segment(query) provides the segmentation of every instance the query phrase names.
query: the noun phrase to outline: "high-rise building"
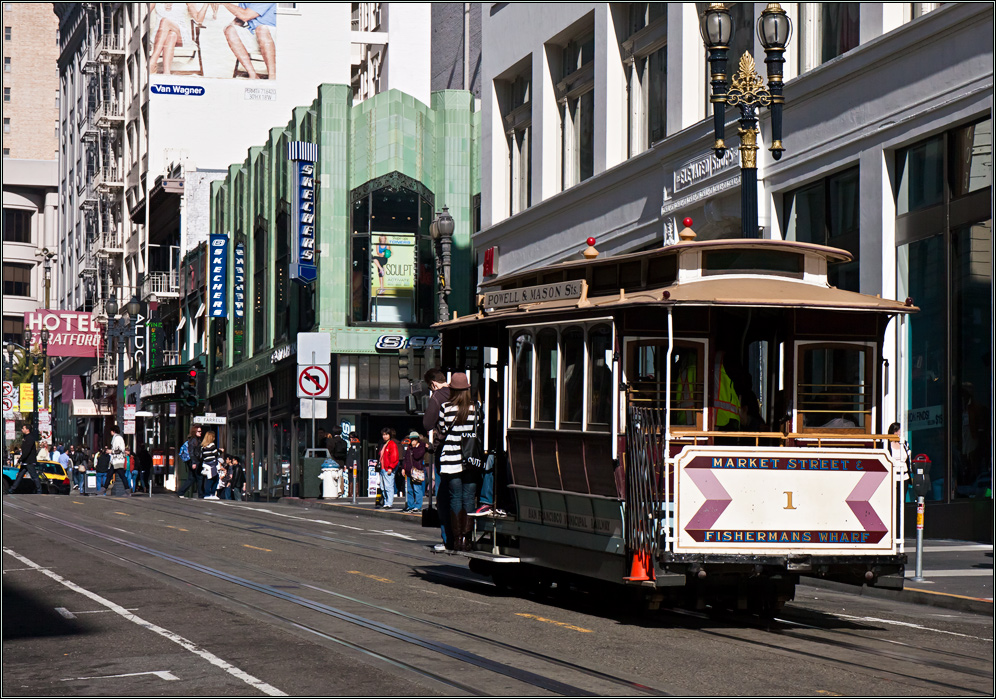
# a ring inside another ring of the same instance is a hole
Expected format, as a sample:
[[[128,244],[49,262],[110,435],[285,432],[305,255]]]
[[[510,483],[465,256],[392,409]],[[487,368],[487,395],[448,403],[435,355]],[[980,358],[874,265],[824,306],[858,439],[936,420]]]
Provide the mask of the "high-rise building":
[[[50,6],[42,3],[3,3],[3,168],[3,341],[18,344],[23,342],[24,314],[45,303],[45,266],[39,254],[44,249],[56,250],[55,226],[57,197],[58,96],[57,45],[55,41],[57,23]]]

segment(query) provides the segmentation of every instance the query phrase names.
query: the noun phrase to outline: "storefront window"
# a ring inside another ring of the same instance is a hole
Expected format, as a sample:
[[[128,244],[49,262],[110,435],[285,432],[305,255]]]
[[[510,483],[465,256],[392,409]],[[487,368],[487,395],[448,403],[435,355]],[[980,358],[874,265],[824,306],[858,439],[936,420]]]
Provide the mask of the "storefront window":
[[[428,227],[431,222],[431,206],[418,183],[397,173],[387,176],[354,191],[352,211],[352,322],[429,325],[434,320],[431,300],[434,284],[432,248],[428,236]]]
[[[900,417],[906,421],[912,454],[926,454],[932,463],[930,501],[945,502],[952,499],[984,497],[991,491],[992,459],[992,305],[991,120],[984,119],[923,141],[896,153],[897,249],[898,298],[911,297],[919,310],[908,318],[899,337],[907,343],[908,370],[905,413]]]

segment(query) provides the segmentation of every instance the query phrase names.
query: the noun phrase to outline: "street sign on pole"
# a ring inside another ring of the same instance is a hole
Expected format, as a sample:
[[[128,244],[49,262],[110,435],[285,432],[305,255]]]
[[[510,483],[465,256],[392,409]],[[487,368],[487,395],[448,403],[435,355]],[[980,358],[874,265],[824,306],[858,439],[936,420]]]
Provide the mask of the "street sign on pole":
[[[331,365],[331,335],[327,333],[314,332],[310,333],[297,333],[297,349],[298,365],[302,366],[309,362],[321,366]]]
[[[300,417],[303,419],[318,419],[323,420],[328,418],[328,400],[318,400],[303,398],[300,401]]]
[[[297,397],[304,398],[326,399],[330,397],[330,365],[323,365],[313,364],[298,367]]]

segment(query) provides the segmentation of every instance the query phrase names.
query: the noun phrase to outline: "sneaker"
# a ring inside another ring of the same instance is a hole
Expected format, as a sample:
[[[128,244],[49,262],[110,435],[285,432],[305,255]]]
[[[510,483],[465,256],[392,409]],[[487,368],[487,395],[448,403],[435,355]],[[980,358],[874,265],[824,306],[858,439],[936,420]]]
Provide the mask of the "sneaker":
[[[507,513],[503,510],[495,508],[491,512],[491,516],[500,518],[507,517]]]
[[[469,516],[476,517],[483,516],[487,516],[492,514],[492,506],[485,504],[480,507],[475,511],[473,513],[469,513]]]
[[[218,496],[214,495],[208,495],[210,496],[206,496],[202,499],[209,500],[217,500],[221,499]]]
[[[440,543],[433,545],[433,551],[436,552],[442,552],[446,551],[446,548],[444,544]]]

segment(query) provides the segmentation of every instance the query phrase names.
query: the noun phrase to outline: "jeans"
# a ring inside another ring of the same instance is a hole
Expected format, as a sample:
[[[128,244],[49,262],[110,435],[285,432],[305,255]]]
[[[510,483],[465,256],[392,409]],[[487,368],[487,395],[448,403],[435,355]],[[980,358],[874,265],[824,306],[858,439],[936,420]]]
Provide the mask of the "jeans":
[[[434,481],[434,493],[436,497],[436,505],[441,527],[441,537],[443,544],[448,544],[450,540],[447,528],[449,526],[450,512],[450,501],[448,489],[440,486],[444,477],[438,471],[438,467],[434,467],[436,470]]]
[[[406,503],[409,510],[421,511],[422,509],[425,486],[425,482],[415,483],[409,475],[406,480]]]
[[[36,488],[36,492],[41,493],[41,481],[35,469],[35,462],[26,463],[22,462],[19,465],[19,469],[14,481],[10,488],[10,492],[15,493],[25,473],[33,480]]]
[[[209,478],[205,477],[203,482],[204,486],[204,497],[216,495],[216,491],[218,486],[219,481],[219,477]]]
[[[128,486],[131,490],[135,490],[135,485],[137,473],[134,469],[126,472]]]
[[[193,494],[195,498],[201,495],[203,477],[195,465],[188,464],[188,468],[191,470],[187,478],[176,492],[178,496],[182,496],[192,485],[195,489]]]
[[[451,511],[456,512],[464,511],[469,513],[474,511],[477,491],[477,482],[476,475],[466,470],[459,473],[443,475],[443,477],[447,482]]]
[[[494,469],[492,468],[483,472],[480,496],[480,505],[494,505]],[[493,457],[489,457],[491,460]]]
[[[385,470],[381,470],[380,475],[381,487],[384,499],[384,507],[389,508],[393,506],[393,502],[395,491],[395,476],[393,471],[389,473]]]

